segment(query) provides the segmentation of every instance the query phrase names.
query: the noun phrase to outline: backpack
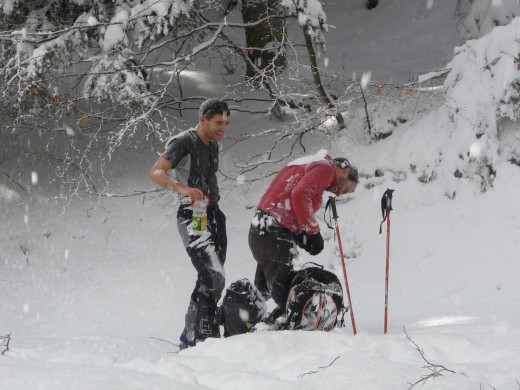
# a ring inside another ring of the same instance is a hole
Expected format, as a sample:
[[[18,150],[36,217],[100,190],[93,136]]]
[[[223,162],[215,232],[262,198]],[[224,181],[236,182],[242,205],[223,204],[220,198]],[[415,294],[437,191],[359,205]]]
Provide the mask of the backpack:
[[[344,314],[347,310],[343,303],[343,294],[342,287],[336,275],[329,271],[316,267],[311,267],[298,271],[295,275],[292,281],[286,305],[286,318],[282,327],[284,329],[301,330],[317,330],[330,331],[336,326],[340,313]]]
[[[267,315],[267,308],[266,303],[260,292],[250,283],[248,279],[244,278],[232,283],[226,291],[222,305],[219,309],[220,322],[224,327],[224,337],[246,333],[252,330],[253,326],[265,319]]]

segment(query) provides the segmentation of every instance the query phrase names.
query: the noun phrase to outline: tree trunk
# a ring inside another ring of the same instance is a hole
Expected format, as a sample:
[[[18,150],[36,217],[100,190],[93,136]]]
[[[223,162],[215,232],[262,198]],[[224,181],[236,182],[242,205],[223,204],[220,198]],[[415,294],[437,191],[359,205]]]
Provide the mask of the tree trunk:
[[[268,76],[273,76],[276,71],[285,67],[287,62],[282,44],[284,40],[284,29],[285,23],[282,18],[276,18],[261,23],[255,26],[246,28],[245,31],[247,55],[251,62],[247,62],[246,78],[255,78],[259,76],[258,70],[265,71]],[[241,10],[244,23],[253,23],[268,16],[280,15],[280,0],[242,0],[242,6]]]
[[[341,128],[346,128],[345,124],[344,119],[341,113],[337,109],[329,94],[328,94],[323,85],[317,64],[316,55],[313,45],[311,36],[309,34],[306,26],[304,26],[303,31],[305,42],[309,55],[310,62],[310,66],[315,85],[322,99],[327,105],[331,109],[336,110],[335,116]]]

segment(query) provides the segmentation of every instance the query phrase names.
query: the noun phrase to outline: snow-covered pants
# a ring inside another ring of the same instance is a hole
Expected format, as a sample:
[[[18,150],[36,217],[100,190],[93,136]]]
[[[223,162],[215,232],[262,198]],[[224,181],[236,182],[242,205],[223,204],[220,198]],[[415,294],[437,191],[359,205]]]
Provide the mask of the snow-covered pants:
[[[216,307],[225,285],[224,265],[227,247],[226,222],[225,214],[215,205],[210,205],[207,209],[207,231],[201,235],[193,235],[192,210],[189,205],[184,204],[179,207],[177,215],[178,229],[187,252],[198,274],[196,284],[191,296],[187,313],[185,317],[185,335],[190,342],[201,341],[208,337],[214,336],[218,337],[219,327],[215,319]]]
[[[277,221],[268,213],[258,210],[251,222],[248,239],[250,248],[253,255],[258,264],[255,277],[255,285],[266,299],[270,295],[280,308],[285,309],[286,302],[292,277],[292,260],[297,254],[297,248],[294,235],[287,229],[279,225]]]

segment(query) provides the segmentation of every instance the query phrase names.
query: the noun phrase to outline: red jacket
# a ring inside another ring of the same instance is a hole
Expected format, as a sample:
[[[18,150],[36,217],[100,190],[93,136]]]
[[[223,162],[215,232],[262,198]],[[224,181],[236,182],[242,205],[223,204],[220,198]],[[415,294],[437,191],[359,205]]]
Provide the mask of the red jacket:
[[[319,209],[322,203],[322,195],[327,188],[338,183],[337,175],[334,163],[331,157],[327,155],[323,159],[300,165],[289,165],[282,169],[275,178],[261,199],[258,208],[272,215],[280,225],[286,228],[296,235],[300,234],[304,230],[308,234],[314,234],[320,231],[319,225],[314,215]]]

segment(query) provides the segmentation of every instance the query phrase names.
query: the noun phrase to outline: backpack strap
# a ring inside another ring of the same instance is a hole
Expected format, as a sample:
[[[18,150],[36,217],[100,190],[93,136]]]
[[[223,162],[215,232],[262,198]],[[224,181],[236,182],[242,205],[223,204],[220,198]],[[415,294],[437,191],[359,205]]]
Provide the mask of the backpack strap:
[[[305,269],[306,269],[308,264],[315,265],[313,266],[317,267],[321,269],[324,269],[324,266],[320,264],[313,262],[307,262],[302,265],[306,268],[302,268]],[[311,268],[310,266],[309,268]]]

